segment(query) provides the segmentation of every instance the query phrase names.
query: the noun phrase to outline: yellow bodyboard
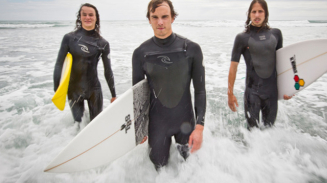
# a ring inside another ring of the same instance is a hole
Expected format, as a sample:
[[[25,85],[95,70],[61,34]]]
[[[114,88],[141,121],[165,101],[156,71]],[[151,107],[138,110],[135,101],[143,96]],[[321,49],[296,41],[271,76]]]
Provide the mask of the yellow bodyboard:
[[[72,55],[69,53],[68,53],[65,59],[62,71],[61,77],[60,84],[52,99],[52,101],[59,110],[64,110],[65,106],[69,83],[71,71],[72,64],[73,58],[72,60]]]

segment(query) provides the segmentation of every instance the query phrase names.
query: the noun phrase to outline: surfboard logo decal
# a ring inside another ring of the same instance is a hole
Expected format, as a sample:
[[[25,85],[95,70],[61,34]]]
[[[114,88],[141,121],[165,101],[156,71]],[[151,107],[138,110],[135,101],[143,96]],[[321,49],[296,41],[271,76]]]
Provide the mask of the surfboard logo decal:
[[[90,53],[88,50],[88,47],[84,45],[80,44],[77,45],[81,46],[81,49],[83,52]]]
[[[128,114],[125,118],[125,123],[121,126],[121,130],[124,130],[125,128],[125,132],[126,134],[128,130],[129,130],[132,123],[131,119],[130,118],[130,114]]]
[[[294,56],[290,58],[290,60],[294,74],[294,78],[295,84],[294,86],[296,90],[298,90],[305,85],[305,83],[304,79],[301,79],[298,75],[298,73],[296,65],[296,57],[294,54]]]

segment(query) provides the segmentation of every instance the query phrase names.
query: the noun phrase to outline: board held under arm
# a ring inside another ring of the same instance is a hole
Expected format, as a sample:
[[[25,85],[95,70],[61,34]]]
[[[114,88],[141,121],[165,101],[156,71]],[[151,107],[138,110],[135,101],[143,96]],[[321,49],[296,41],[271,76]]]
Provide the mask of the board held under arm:
[[[277,50],[276,55],[277,80],[278,92],[278,99],[283,99],[283,96],[286,95],[291,96],[305,88],[315,81],[325,73],[327,72],[327,39],[318,39],[314,40],[310,40],[297,43],[293,44]]]
[[[73,62],[72,55],[69,53],[68,53],[65,59],[62,70],[60,82],[59,86],[52,99],[52,101],[59,110],[64,110],[65,106],[69,83],[72,65],[72,60]]]
[[[119,158],[137,146],[148,133],[149,109],[150,92],[147,80],[145,79],[135,85],[124,93],[105,109],[84,128],[63,150],[45,169],[44,172],[60,173],[75,172],[89,169],[105,165]]]

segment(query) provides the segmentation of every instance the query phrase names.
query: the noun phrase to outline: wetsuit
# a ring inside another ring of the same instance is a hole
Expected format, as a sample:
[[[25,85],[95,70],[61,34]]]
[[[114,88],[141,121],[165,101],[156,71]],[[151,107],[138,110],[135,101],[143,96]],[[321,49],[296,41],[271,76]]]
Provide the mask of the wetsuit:
[[[259,30],[260,28],[251,25],[249,32],[241,33],[236,36],[232,53],[232,61],[239,62],[241,54],[243,55],[247,66],[246,83],[246,87],[244,95],[244,104],[245,114],[249,127],[258,127],[260,109],[262,112],[262,119],[265,126],[270,126],[274,124],[277,114],[278,98],[277,83],[276,60],[276,50],[282,48],[283,42],[281,31],[278,29],[269,29]]]
[[[103,105],[103,99],[100,82],[98,78],[97,66],[101,55],[104,67],[104,73],[111,92],[112,97],[116,97],[114,85],[114,79],[110,61],[110,52],[109,43],[95,32],[95,30],[88,31],[82,28],[65,35],[62,41],[55,66],[54,73],[54,91],[56,91],[59,85],[64,60],[68,52],[72,53],[73,60],[69,85],[68,92],[67,94],[72,113],[75,121],[80,122],[84,111],[84,100],[87,100],[90,113],[90,121],[102,111]]]
[[[149,135],[150,157],[156,168],[166,165],[169,157],[169,150],[171,143],[171,137],[173,136],[178,144],[185,146],[178,148],[185,159],[188,157],[185,151],[189,150],[185,147],[196,123],[204,126],[204,121],[206,106],[205,75],[205,70],[202,62],[203,58],[202,52],[199,45],[191,41],[176,34],[172,33],[168,38],[164,39],[153,37],[141,44],[133,53],[133,85],[147,77],[151,92],[150,93],[149,128]],[[196,122],[194,117],[190,89],[191,78],[193,81],[194,89]]]

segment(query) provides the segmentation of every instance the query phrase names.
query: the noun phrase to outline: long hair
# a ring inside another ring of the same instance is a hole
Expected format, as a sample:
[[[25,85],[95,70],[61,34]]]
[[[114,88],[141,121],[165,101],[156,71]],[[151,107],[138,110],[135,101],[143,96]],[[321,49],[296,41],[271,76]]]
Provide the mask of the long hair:
[[[87,3],[81,5],[79,11],[77,12],[77,16],[75,30],[77,30],[81,28],[82,27],[81,16],[81,11],[82,7],[86,6],[87,7],[93,8],[95,10],[96,16],[95,31],[100,38],[100,17],[97,9],[94,5]]]
[[[247,19],[245,23],[245,32],[249,32],[250,30],[250,25],[251,21],[250,17],[253,6],[255,3],[259,3],[264,10],[265,12],[265,19],[262,24],[261,29],[260,27],[259,31],[263,29],[270,29],[269,25],[268,24],[269,13],[268,8],[267,2],[264,0],[253,0],[250,5],[247,13]]]
[[[171,17],[175,19],[178,15],[178,14],[174,9],[172,2],[169,0],[151,0],[148,5],[148,7],[146,16],[150,21],[150,12],[154,13],[156,8],[160,6],[159,5],[165,2],[169,5],[171,12]]]

